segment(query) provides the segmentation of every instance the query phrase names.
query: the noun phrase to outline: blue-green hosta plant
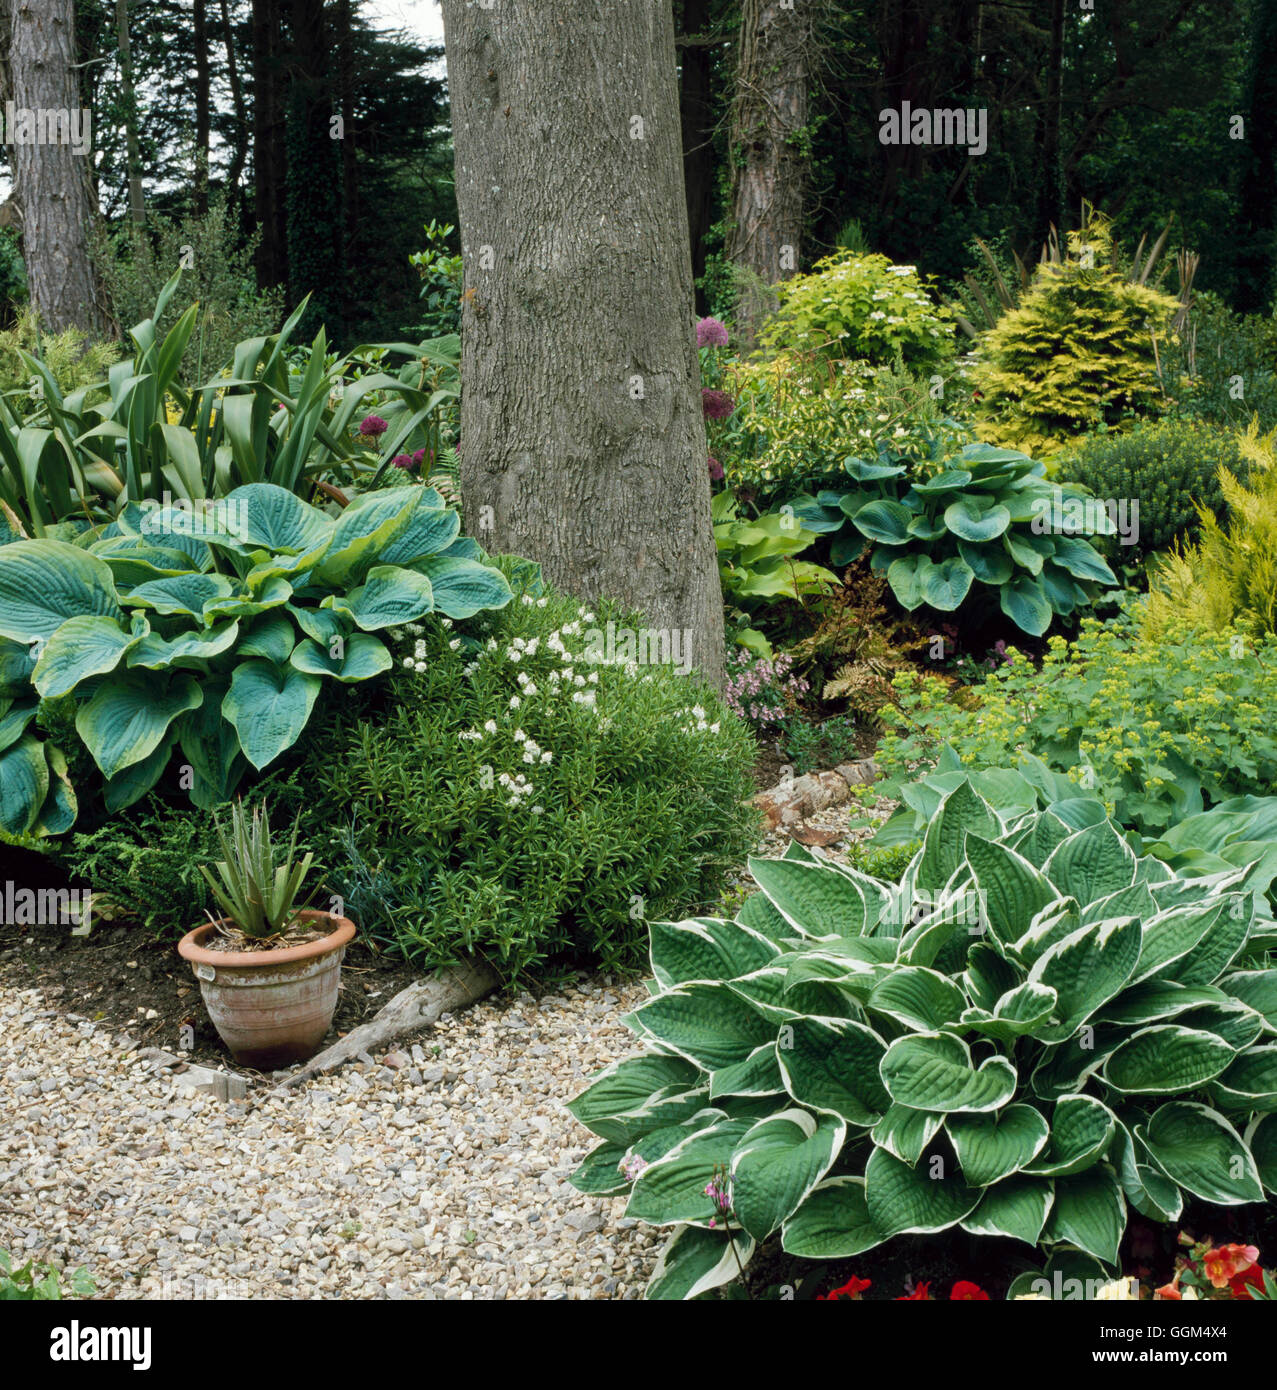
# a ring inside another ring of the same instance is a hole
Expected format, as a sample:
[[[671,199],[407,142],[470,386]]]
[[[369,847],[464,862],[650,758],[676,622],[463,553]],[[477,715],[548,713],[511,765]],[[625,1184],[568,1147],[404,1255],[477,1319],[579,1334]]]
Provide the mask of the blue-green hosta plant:
[[[895,598],[910,612],[922,607],[949,613],[984,596],[1026,633],[1045,634],[1055,616],[1067,616],[1090,604],[1098,587],[1117,583],[1108,565],[1085,536],[1114,533],[1117,528],[1105,510],[1079,488],[1047,482],[1044,465],[1019,452],[981,443],[968,445],[937,466],[882,450],[874,460],[851,457],[843,462],[849,481],[791,499],[790,505],[804,528],[830,536],[830,557],[835,566],[849,564],[873,544],[872,570],[885,573]]]
[[[78,808],[62,751],[31,732],[41,702],[73,701],[76,732],[104,776],[107,810],[123,808],[155,786],[176,755],[184,789],[204,808],[228,799],[247,768],[266,769],[298,739],[321,695],[382,674],[393,662],[382,634],[433,613],[460,619],[508,603],[512,591],[500,571],[483,561],[477,543],[459,535],[460,519],[433,489],[416,485],[365,493],[334,518],[272,483],[241,486],[206,509],[130,507],[108,526],[84,533],[73,543],[43,538],[0,545],[0,825],[10,833],[58,834],[73,824]]]
[[[1190,1197],[1226,1206],[1260,1201],[1277,1187],[1277,972],[1266,964],[1277,931],[1245,867],[1194,879],[1178,876],[1156,858],[1137,857],[1108,820],[1076,828],[1047,810],[1003,820],[966,780],[945,794],[900,882],[884,882],[792,846],[783,859],[750,862],[760,889],[733,921],[698,919],[651,926],[652,996],[627,1019],[646,1049],[606,1070],[568,1108],[601,1139],[572,1178],[587,1193],[628,1193],[627,1214],[671,1232],[648,1296],[688,1299],[733,1279],[765,1240],[803,1261],[850,1259],[900,1236],[955,1228],[1115,1264],[1129,1208],[1170,1223]]]

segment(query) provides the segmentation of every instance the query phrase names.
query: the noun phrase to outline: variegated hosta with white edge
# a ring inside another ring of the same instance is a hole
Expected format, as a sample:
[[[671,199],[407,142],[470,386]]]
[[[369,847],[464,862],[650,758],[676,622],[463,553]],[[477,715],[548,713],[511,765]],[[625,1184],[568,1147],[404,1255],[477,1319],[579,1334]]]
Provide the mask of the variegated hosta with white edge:
[[[1267,964],[1277,929],[1251,866],[1192,879],[1135,852],[1109,820],[1076,827],[1049,810],[1004,819],[964,780],[946,792],[900,882],[881,882],[791,843],[783,859],[750,862],[759,888],[733,921],[697,919],[651,926],[652,997],[627,1018],[645,1050],[603,1072],[568,1108],[601,1141],[572,1177],[583,1192],[628,1195],[628,1216],[670,1229],[671,1238],[649,1289],[650,1298],[694,1298],[735,1278],[757,1248],[775,1237],[789,1255],[814,1261],[853,1258],[899,1235],[961,1230],[1018,1240],[1048,1253],[1047,1272],[1111,1279],[1129,1207],[1156,1221],[1174,1222],[1189,1197],[1232,1207],[1277,1191],[1277,972]],[[729,1210],[716,1197],[717,1173],[730,1174]]]
[[[192,800],[203,808],[228,799],[248,766],[263,770],[298,740],[322,691],[375,678],[393,665],[381,633],[432,614],[462,619],[509,603],[511,587],[471,538],[460,536],[460,518],[432,488],[415,485],[365,493],[334,518],[273,483],[252,483],[235,489],[200,513],[188,507],[148,508],[130,502],[107,527],[87,529],[71,543],[47,538],[0,544],[0,826],[9,833],[60,834],[72,826],[78,810],[62,753],[29,732],[42,700],[74,698],[76,730],[105,778],[106,810],[118,811],[154,788],[177,752],[189,769]]]

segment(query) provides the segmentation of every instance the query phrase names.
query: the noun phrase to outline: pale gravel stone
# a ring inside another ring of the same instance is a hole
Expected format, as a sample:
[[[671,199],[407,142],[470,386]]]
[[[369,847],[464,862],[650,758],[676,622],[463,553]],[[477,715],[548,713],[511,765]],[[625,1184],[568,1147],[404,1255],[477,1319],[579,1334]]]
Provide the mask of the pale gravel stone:
[[[580,1195],[566,1178],[595,1141],[562,1107],[597,1070],[639,1048],[619,1019],[648,996],[643,987],[585,976],[538,1002],[525,992],[447,1017],[421,1041],[308,1083],[280,1097],[264,1085],[228,1105],[186,1086],[131,1040],[51,1010],[38,992],[0,983],[0,1246],[69,1269],[85,1264],[106,1298],[240,1299],[275,1298],[458,1300],[639,1298],[654,1264],[662,1234],[624,1218],[624,1199]]]

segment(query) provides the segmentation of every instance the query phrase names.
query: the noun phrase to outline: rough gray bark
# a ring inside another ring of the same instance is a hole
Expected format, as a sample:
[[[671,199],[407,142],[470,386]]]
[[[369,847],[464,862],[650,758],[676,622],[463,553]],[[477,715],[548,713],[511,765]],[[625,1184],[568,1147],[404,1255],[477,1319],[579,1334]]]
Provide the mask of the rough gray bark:
[[[731,149],[734,155],[732,204],[733,224],[728,246],[729,258],[770,286],[798,270],[803,227],[808,160],[802,136],[807,120],[814,0],[743,0],[731,125]],[[738,327],[748,339],[768,305],[759,295],[746,293],[738,311]]]
[[[31,303],[44,330],[55,333],[72,326],[103,333],[107,326],[89,253],[89,229],[92,207],[90,153],[76,153],[71,143],[14,143],[9,146],[14,182],[14,196],[22,212],[24,252]],[[11,24],[10,65],[10,95],[17,109],[78,114],[82,105],[75,74],[74,0],[8,0]]]
[[[278,1091],[332,1069],[362,1052],[370,1052],[407,1033],[434,1024],[443,1013],[468,1006],[497,987],[497,977],[482,963],[472,962],[454,968],[441,970],[426,980],[413,983],[397,994],[367,1023],[360,1025],[279,1082]]]
[[[489,7],[471,0],[442,0],[464,266],[461,456],[462,499],[468,527],[489,550],[519,552],[541,562],[551,583],[586,598],[613,597],[642,611],[653,628],[688,634],[694,664],[713,684],[721,681],[724,642],[720,588],[710,522],[706,443],[699,388],[671,6],[667,0],[498,0]]]

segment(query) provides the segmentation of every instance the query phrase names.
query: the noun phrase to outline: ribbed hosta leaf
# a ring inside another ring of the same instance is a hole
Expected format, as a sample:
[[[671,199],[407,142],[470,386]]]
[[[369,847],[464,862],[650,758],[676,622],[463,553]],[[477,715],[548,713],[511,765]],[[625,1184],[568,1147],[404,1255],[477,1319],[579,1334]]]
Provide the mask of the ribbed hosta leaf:
[[[679,922],[655,922],[650,927],[650,956],[653,973],[658,982],[665,988],[690,980],[728,980],[764,967],[779,954],[778,948],[761,935],[734,924],[710,919],[687,919]]]
[[[804,864],[796,861],[750,859],[748,868],[765,895],[795,931],[809,937],[837,936],[856,937],[864,928],[868,912],[864,894],[854,881],[815,864]]]
[[[1047,1122],[1041,1113],[1030,1105],[1012,1104],[995,1114],[979,1115],[950,1115],[945,1123],[961,1167],[963,1179],[972,1186],[985,1187],[998,1182],[1023,1168],[1041,1152],[1049,1137]]]
[[[866,1203],[871,1221],[884,1238],[905,1233],[934,1233],[955,1225],[975,1209],[983,1195],[981,1190],[963,1183],[959,1175],[943,1168],[943,1160],[933,1171],[926,1161],[914,1167],[902,1162],[881,1148],[874,1148],[866,1166]]]
[[[1134,919],[1089,924],[1068,936],[1035,962],[1030,972],[1030,979],[1056,990],[1059,997],[1056,1013],[1060,1023],[1053,1036],[1061,1040],[1068,1036],[1121,989],[1135,968],[1139,953],[1141,936],[1140,924]]]
[[[988,1058],[977,1068],[962,1040],[947,1034],[913,1034],[896,1039],[887,1050],[880,1067],[883,1081],[893,1101],[906,1107],[942,1113],[997,1110],[1007,1103],[1015,1092],[1017,1081],[1014,1067],[1003,1057]]]
[[[1174,1094],[1195,1089],[1225,1071],[1234,1058],[1234,1049],[1215,1035],[1172,1025],[1155,1025],[1139,1030],[1110,1056],[1102,1072],[1105,1082],[1121,1094]]]
[[[801,1109],[789,1109],[758,1121],[740,1142],[731,1161],[732,1195],[735,1213],[744,1229],[758,1241],[780,1228],[825,1175],[842,1147],[846,1132],[842,1119],[826,1114],[818,1118]]]
[[[1144,1125],[1136,1128],[1136,1136],[1157,1166],[1174,1182],[1200,1198],[1224,1206],[1264,1200],[1253,1158],[1237,1130],[1217,1111],[1196,1103],[1178,1101],[1162,1105]]]
[[[1110,1265],[1115,1264],[1125,1220],[1124,1200],[1113,1170],[1105,1166],[1097,1166],[1077,1176],[1056,1179],[1054,1200],[1042,1237],[1046,1242],[1068,1242]]]
[[[783,1027],[776,1051],[787,1090],[797,1102],[836,1115],[852,1124],[867,1127],[875,1124],[892,1103],[879,1077],[879,1067],[887,1048],[881,1038],[867,1025],[839,1019],[801,1018]]]
[[[684,1222],[707,1226],[710,1221],[722,1222],[723,1212],[705,1191],[716,1166],[726,1167],[737,1145],[751,1128],[749,1121],[720,1119],[695,1130],[660,1158],[646,1167],[634,1182],[625,1215],[656,1225],[670,1225]]]
[[[635,1017],[652,1037],[707,1070],[743,1061],[759,1047],[775,1041],[776,1029],[740,996],[725,984],[691,983],[659,995],[635,1010]]]
[[[1053,1201],[1055,1184],[1049,1179],[1014,1176],[986,1189],[977,1208],[961,1222],[962,1228],[972,1234],[1007,1237],[1032,1245],[1037,1244]]]
[[[815,1187],[782,1227],[782,1247],[788,1254],[814,1259],[852,1258],[881,1244],[884,1238],[876,1229],[869,1214],[865,1196],[865,1179],[860,1177],[839,1177],[825,1180]]]
[[[1099,1101],[1085,1094],[1062,1097],[1055,1105],[1050,1122],[1050,1140],[1038,1157],[1024,1166],[1026,1172],[1037,1176],[1064,1177],[1079,1173],[1093,1166],[1106,1154],[1112,1141],[1115,1123],[1113,1114]]]
[[[872,1130],[871,1137],[876,1144],[911,1166],[916,1164],[944,1123],[945,1117],[940,1114],[909,1109],[904,1106],[892,1104]]]
[[[740,1270],[747,1264],[755,1249],[755,1242],[740,1230],[732,1230],[731,1235],[686,1225],[677,1230],[661,1253],[646,1291],[646,1298],[655,1301],[680,1301],[696,1298],[739,1277]]]

